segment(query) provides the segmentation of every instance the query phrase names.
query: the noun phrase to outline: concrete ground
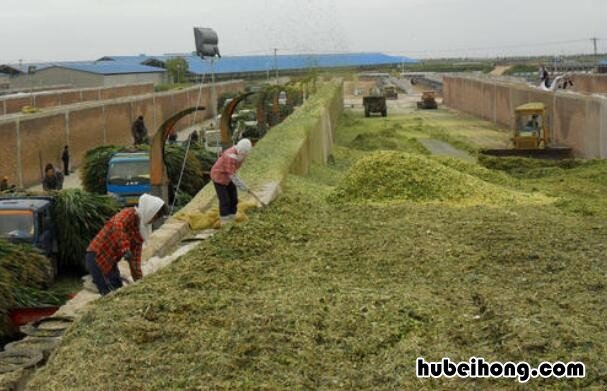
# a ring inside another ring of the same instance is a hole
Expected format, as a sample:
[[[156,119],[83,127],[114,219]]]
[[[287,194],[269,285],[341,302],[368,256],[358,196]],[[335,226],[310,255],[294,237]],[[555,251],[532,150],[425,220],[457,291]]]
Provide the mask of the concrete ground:
[[[69,176],[64,177],[63,189],[70,189],[81,188],[81,183],[79,170],[71,172]],[[36,185],[32,186],[27,189],[28,191],[41,192],[43,191],[42,185],[41,183]]]
[[[450,144],[440,140],[426,137],[420,137],[419,140],[432,155],[455,157],[470,162],[476,162],[475,158],[465,151],[456,148]],[[409,114],[418,110],[416,104],[421,98],[421,92],[414,89],[416,92],[407,94],[399,92],[397,100],[386,100],[388,110],[388,116],[392,115]],[[352,110],[361,112],[363,111],[362,96],[346,95],[344,101],[344,106],[352,108]],[[442,99],[437,98],[438,105],[442,104]]]
[[[419,141],[431,154],[439,156],[443,156],[454,157],[465,161],[472,162],[476,162],[475,158],[466,152],[460,149],[458,149],[447,143],[442,141],[431,138],[420,138]]]

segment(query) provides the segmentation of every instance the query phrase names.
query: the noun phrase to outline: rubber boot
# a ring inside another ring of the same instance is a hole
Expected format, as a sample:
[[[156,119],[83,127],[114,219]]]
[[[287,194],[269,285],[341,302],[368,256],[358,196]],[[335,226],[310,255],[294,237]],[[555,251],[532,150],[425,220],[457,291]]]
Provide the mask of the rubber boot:
[[[227,215],[225,216],[221,216],[220,219],[220,224],[222,227],[230,224],[234,222],[234,218],[231,216],[235,216],[233,215]]]

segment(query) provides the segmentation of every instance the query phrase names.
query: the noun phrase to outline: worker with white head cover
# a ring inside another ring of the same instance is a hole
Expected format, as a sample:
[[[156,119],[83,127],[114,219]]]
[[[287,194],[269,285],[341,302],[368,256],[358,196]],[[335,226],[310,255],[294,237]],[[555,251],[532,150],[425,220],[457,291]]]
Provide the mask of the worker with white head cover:
[[[141,263],[142,244],[149,239],[152,231],[152,224],[164,215],[165,209],[164,200],[148,194],[143,194],[140,198],[137,206],[123,209],[111,218],[98,233],[88,246],[85,260],[87,268],[100,293],[104,295],[123,286],[117,265],[123,257],[129,262],[132,277],[135,281],[142,278]]]
[[[222,154],[212,167],[210,176],[214,184],[219,202],[220,218],[222,225],[231,222],[235,219],[237,211],[238,199],[237,188],[246,191],[248,190],[244,182],[240,179],[236,173],[246,158],[252,148],[252,144],[249,139],[243,138],[236,145],[226,150]]]

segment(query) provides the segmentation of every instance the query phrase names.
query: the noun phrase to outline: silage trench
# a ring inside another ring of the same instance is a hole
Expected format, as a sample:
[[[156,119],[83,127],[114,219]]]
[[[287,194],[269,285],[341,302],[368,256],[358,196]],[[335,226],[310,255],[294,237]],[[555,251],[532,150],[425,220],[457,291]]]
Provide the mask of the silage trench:
[[[170,387],[233,388],[246,387],[331,389],[337,386],[360,389],[492,387],[514,388],[512,381],[458,381],[438,380],[424,384],[415,379],[413,369],[415,357],[465,359],[476,356],[505,361],[556,361],[566,357],[592,363],[595,370],[585,379],[568,383],[580,387],[602,384],[605,371],[605,285],[600,270],[605,264],[605,225],[595,218],[566,213],[549,205],[521,205],[490,208],[484,205],[455,208],[445,204],[431,205],[410,201],[382,204],[333,204],[325,201],[348,166],[337,156],[334,167],[313,167],[310,177],[289,177],[283,196],[268,210],[257,211],[247,224],[232,227],[160,273],[126,291],[104,300],[67,337],[57,356],[32,384],[60,388],[65,385],[85,389],[92,380],[96,384],[114,384],[118,387],[160,389]],[[145,384],[133,384],[133,370],[146,380]],[[558,386],[556,380],[533,384]]]
[[[236,226],[146,282],[110,299],[83,319],[83,327],[67,336],[66,350],[61,353],[64,359],[80,357],[82,370],[94,370],[98,380],[129,384],[128,368],[139,370],[155,388],[188,381],[190,385],[239,387],[245,384],[266,384],[276,387],[328,387],[334,380],[360,388],[413,385],[415,381],[405,368],[416,355],[438,355],[450,351],[464,358],[468,353],[525,360],[531,355],[551,359],[565,353],[561,344],[581,343],[581,334],[598,343],[600,336],[588,332],[600,324],[576,318],[597,305],[597,299],[577,303],[578,298],[585,297],[587,288],[570,280],[580,273],[587,279],[589,268],[583,260],[598,255],[596,238],[588,242],[581,252],[571,252],[570,244],[583,242],[586,232],[573,233],[561,241],[560,232],[578,222],[573,218],[547,217],[530,207],[514,218],[507,210],[492,214],[496,221],[488,221],[486,208],[455,209],[406,203],[398,205],[338,208],[310,201],[305,179],[295,181],[271,211],[261,212],[244,226]],[[542,246],[526,247],[516,240],[498,240],[505,235],[514,235],[537,220],[543,221],[537,229],[548,238]],[[78,374],[66,369],[58,371],[65,381],[72,381]],[[558,300],[559,290],[566,288],[572,297]],[[581,346],[568,353],[582,356],[586,350]],[[542,290],[542,296],[528,289],[529,285]],[[111,360],[117,347],[123,353]],[[560,326],[544,327],[560,319]],[[116,359],[127,367],[115,368]],[[189,377],[189,373],[200,373],[199,379]],[[98,331],[109,325],[109,329],[94,337]],[[158,368],[166,368],[162,376],[156,373]]]

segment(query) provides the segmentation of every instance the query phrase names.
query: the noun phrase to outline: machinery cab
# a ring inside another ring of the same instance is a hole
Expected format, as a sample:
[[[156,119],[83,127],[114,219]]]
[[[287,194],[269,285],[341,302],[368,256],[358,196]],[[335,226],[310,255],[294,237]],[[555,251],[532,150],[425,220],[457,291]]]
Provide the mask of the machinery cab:
[[[58,251],[56,231],[52,216],[52,207],[54,200],[50,197],[0,197],[0,238],[15,243],[29,244],[40,250],[44,255],[51,259],[55,274],[56,272],[56,256]]]
[[[383,96],[387,98],[388,99],[398,99],[398,94],[395,86],[391,85],[385,85],[383,88]]]
[[[437,109],[438,105],[435,98],[435,91],[424,91],[422,94],[421,101],[417,102],[417,108],[422,109]]]
[[[113,155],[109,162],[107,181],[107,186],[108,194],[114,197],[118,202],[120,206],[130,206],[137,205],[139,197],[145,193],[150,193],[151,189],[150,180],[150,160],[149,153],[145,152],[135,152],[131,153],[127,152],[121,152]]]
[[[520,106],[515,109],[515,126],[513,140],[515,149],[526,150],[530,150],[544,148],[549,144],[548,129],[545,106],[543,103],[535,102],[525,104]]]

